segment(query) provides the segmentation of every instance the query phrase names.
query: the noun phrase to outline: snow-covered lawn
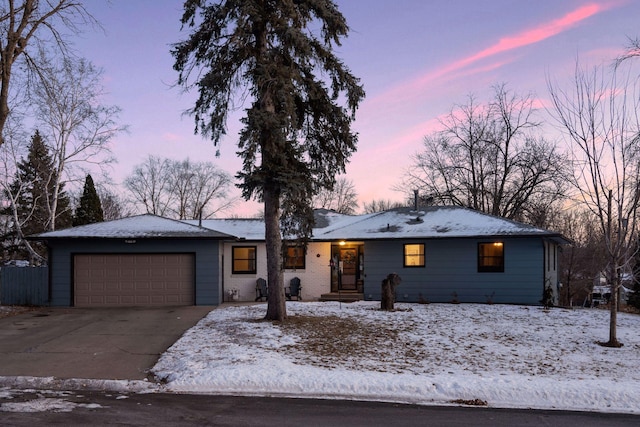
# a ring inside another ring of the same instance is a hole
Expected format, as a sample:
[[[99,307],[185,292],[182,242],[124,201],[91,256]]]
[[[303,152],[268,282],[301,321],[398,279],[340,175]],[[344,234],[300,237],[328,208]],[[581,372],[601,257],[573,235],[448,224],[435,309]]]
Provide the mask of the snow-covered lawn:
[[[362,302],[353,304],[288,302],[287,309],[290,320],[282,325],[261,320],[266,311],[266,304],[217,308],[188,332],[162,356],[152,372],[165,382],[168,390],[178,392],[360,399],[427,404],[477,403],[495,407],[548,408],[616,412],[640,413],[640,316],[622,313],[618,317],[618,336],[625,346],[619,349],[605,348],[596,343],[608,340],[608,311],[593,309],[573,310],[501,305],[397,304],[394,312],[380,312],[378,302]]]

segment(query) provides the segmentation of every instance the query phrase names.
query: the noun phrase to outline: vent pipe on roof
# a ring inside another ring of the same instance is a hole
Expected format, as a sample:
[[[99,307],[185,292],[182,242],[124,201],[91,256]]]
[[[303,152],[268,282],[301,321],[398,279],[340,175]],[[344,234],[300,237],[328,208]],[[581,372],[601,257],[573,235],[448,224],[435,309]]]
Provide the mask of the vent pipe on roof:
[[[202,216],[203,208],[201,205],[201,208],[199,210],[199,227],[202,227]]]
[[[419,205],[419,191],[420,190],[416,189],[414,191],[414,210],[417,211],[418,211]]]

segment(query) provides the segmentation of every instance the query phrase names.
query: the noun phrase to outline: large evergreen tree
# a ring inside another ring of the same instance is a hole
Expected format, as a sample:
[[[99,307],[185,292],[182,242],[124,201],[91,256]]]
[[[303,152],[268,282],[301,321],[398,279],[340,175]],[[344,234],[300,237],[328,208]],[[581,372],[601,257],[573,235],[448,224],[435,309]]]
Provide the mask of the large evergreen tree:
[[[283,321],[286,317],[281,258],[282,235],[295,234],[303,238],[310,235],[313,222],[312,197],[322,188],[333,188],[336,175],[345,171],[345,164],[356,149],[357,135],[351,131],[351,123],[358,105],[365,95],[359,81],[333,53],[333,49],[349,31],[346,21],[332,0],[226,0],[215,3],[204,0],[186,0],[181,23],[192,30],[188,38],[174,46],[175,69],[179,72],[178,83],[186,88],[197,87],[200,94],[191,112],[195,119],[196,130],[218,144],[225,133],[228,112],[246,97],[249,103],[238,140],[239,153],[243,158],[243,170],[238,174],[245,199],[257,197],[264,202],[265,230],[269,293],[266,319]],[[196,81],[189,79],[192,72]]]
[[[104,221],[104,216],[101,202],[95,187],[94,182],[90,174],[89,173],[86,177],[82,196],[81,197],[73,219],[73,225],[76,226],[95,223]]]
[[[9,188],[8,199],[12,201],[12,206],[7,207],[10,212],[15,213],[14,228],[14,238],[19,246],[16,250],[22,257],[30,255],[25,252],[23,237],[46,231],[50,229],[49,221],[51,208],[51,197],[55,180],[53,162],[49,150],[40,133],[36,131],[31,140],[27,157],[17,164],[16,176]],[[63,190],[59,198],[56,209],[55,222],[56,227],[64,228],[71,226],[71,215],[69,198]],[[46,253],[46,248],[34,243],[33,248],[39,255],[44,257]]]

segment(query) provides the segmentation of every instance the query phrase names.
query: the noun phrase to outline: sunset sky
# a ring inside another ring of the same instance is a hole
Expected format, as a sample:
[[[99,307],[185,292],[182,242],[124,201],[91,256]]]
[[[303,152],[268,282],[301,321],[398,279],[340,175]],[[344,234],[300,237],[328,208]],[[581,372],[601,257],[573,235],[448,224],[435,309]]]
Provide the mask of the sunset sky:
[[[504,83],[518,93],[533,93],[544,106],[548,98],[546,79],[550,77],[559,82],[568,82],[578,58],[581,63],[595,65],[612,60],[625,48],[629,39],[640,36],[640,1],[632,0],[484,0],[338,0],[338,4],[351,29],[350,35],[336,51],[364,85],[367,95],[358,112],[354,127],[359,134],[358,149],[347,168],[347,178],[353,182],[361,204],[376,199],[403,200],[404,195],[392,188],[398,185],[412,155],[421,148],[423,136],[438,128],[438,118],[448,113],[455,104],[465,103],[468,95],[473,93],[480,101],[488,100],[494,84]],[[119,162],[109,173],[117,184],[150,154],[178,159],[210,160],[233,175],[241,168],[236,145],[239,113],[230,118],[227,137],[220,146],[220,157],[215,157],[216,147],[194,133],[193,118],[181,114],[194,103],[195,94],[184,94],[172,85],[177,77],[169,51],[170,45],[186,37],[180,30],[181,0],[114,0],[107,2],[91,0],[86,8],[103,24],[104,32],[87,33],[75,44],[79,52],[104,70],[105,84],[109,97],[104,101],[122,107],[121,122],[129,126],[129,133],[121,135],[113,142],[113,151]],[[234,214],[251,216],[261,208],[259,204],[242,202],[221,216]],[[550,130],[549,138],[560,140],[561,135]],[[539,119],[550,121],[542,109]]]

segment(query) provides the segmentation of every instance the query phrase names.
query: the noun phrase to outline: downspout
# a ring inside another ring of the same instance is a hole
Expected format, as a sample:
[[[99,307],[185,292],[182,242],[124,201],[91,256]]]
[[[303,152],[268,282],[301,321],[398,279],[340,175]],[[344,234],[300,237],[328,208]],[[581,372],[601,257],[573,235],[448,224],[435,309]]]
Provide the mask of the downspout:
[[[48,306],[51,306],[52,302],[52,249],[48,243],[45,239],[44,243],[47,248],[47,266],[48,270],[47,273],[48,279],[47,277],[48,283]]]
[[[222,240],[221,249],[221,256],[220,263],[221,267],[220,276],[221,294],[222,300],[219,305],[220,305],[224,302],[225,290],[225,282],[224,284],[225,276],[224,253],[225,247],[224,243]]]
[[[543,284],[542,291],[541,304],[544,305],[544,299],[546,288],[546,270],[547,256],[548,256],[546,248],[546,242],[544,238],[541,240],[543,252],[542,267],[542,286]]]

